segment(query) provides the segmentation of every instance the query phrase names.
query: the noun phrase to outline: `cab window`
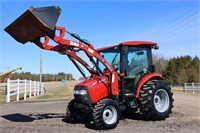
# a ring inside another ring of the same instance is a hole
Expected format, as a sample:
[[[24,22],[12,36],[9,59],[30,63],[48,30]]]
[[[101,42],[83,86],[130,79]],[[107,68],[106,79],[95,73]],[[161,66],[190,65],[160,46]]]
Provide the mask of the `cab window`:
[[[100,52],[100,53],[109,64],[119,73],[120,63],[120,52],[118,48],[116,47],[113,48],[104,50]],[[105,67],[99,60],[98,64],[101,70],[103,71],[105,68]]]
[[[148,68],[149,65],[148,58],[149,49],[145,48],[129,48],[128,50],[127,59],[128,57],[127,61],[128,59],[127,63],[128,61],[127,66],[127,70],[126,68],[127,72],[126,73],[128,74],[126,75],[131,77],[136,75],[143,71],[143,69]]]

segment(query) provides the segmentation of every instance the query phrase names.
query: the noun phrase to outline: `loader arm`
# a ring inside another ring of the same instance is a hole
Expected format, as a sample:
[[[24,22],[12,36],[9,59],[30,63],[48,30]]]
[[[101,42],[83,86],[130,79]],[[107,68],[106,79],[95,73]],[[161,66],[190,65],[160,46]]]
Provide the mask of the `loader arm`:
[[[61,53],[65,53],[68,51],[75,51],[75,49],[79,49],[85,52],[88,57],[93,64],[96,64],[97,69],[101,72],[102,76],[103,74],[103,73],[96,63],[93,58],[94,57],[102,63],[109,72],[110,74],[109,78],[110,88],[111,89],[110,91],[112,95],[117,95],[118,93],[118,76],[117,74],[109,63],[94,49],[93,45],[91,45],[89,46],[83,43],[76,42],[71,40],[65,39],[64,38],[66,31],[64,27],[56,26],[55,25],[55,29],[51,31],[48,35],[44,36],[44,41],[42,42],[40,41],[42,37],[38,38],[37,39],[33,41],[36,45],[43,49],[47,50],[54,51]],[[78,59],[80,63],[84,65],[88,69],[87,63],[83,63],[83,59],[80,59],[82,58],[76,56],[76,59]],[[50,45],[49,42],[50,39],[57,43],[59,45],[54,46]],[[72,59],[72,54],[75,58],[75,54],[69,53],[68,52],[68,56]],[[56,37],[55,33],[57,30],[60,34],[57,36]],[[89,71],[91,71],[90,69]]]
[[[90,60],[96,67],[97,68],[99,73],[104,76],[108,76],[108,79],[110,84],[109,91],[113,95],[117,95],[119,91],[118,90],[118,76],[117,74],[109,63],[94,49],[93,45],[90,44],[86,41],[80,38],[74,34],[66,31],[64,27],[56,26],[56,23],[59,16],[61,12],[61,9],[57,6],[53,6],[51,7],[47,7],[35,8],[31,7],[25,12],[15,20],[15,21],[5,28],[5,31],[8,33],[19,42],[21,43],[32,42],[34,43],[41,48],[45,50],[55,51],[61,53],[66,53],[70,51],[72,52],[72,53],[67,55],[69,56],[72,62],[74,61],[72,55],[74,51],[80,50],[84,51]],[[106,74],[99,68],[94,59],[95,58],[101,62],[105,67],[107,69]],[[78,42],[70,40],[64,38],[66,32],[70,34],[71,36],[80,41],[81,42]],[[84,65],[88,69],[86,64],[84,62],[83,64],[83,59],[76,57],[76,59]],[[49,44],[50,39],[54,41],[57,45],[55,46]],[[55,35],[58,31],[59,35]],[[75,57],[75,53],[73,56]],[[43,41],[40,40],[45,40]]]

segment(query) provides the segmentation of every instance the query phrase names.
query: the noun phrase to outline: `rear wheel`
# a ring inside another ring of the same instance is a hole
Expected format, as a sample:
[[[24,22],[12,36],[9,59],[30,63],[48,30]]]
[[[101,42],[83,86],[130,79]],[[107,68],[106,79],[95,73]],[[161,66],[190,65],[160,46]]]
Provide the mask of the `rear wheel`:
[[[104,99],[100,101],[95,105],[95,107],[93,109],[93,116],[94,122],[95,124],[98,129],[111,129],[116,127],[119,121],[120,113],[119,105],[113,100],[111,99]]]
[[[153,101],[154,101],[154,105],[157,111],[162,113],[166,111],[167,111],[167,110],[169,107],[169,97],[167,93],[164,89],[160,89],[156,91]]]
[[[156,80],[152,81],[148,81],[145,85],[144,83],[142,90],[141,88],[140,92],[139,100],[140,104],[140,110],[145,117],[150,120],[163,120],[167,118],[171,112],[171,111],[173,107],[173,93],[171,92],[171,88],[163,81]]]

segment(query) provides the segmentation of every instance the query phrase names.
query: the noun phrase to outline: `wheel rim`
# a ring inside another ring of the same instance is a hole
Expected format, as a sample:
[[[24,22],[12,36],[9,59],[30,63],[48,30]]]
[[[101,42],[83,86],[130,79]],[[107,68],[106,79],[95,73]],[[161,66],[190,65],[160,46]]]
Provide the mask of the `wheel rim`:
[[[117,111],[115,107],[110,105],[111,106],[108,106],[104,109],[103,114],[103,119],[105,123],[110,125],[111,124],[115,123],[117,120]]]
[[[161,113],[165,112],[169,107],[169,97],[167,92],[163,89],[159,89],[155,94],[154,99],[154,105],[157,111]]]

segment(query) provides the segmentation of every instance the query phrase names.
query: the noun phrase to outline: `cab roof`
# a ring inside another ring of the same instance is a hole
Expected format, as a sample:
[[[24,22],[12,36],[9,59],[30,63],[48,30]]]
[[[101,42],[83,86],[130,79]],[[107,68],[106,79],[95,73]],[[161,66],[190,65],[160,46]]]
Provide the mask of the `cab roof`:
[[[154,42],[144,41],[128,41],[126,42],[122,42],[117,45],[109,46],[104,47],[96,49],[96,51],[100,51],[115,47],[116,46],[134,46],[132,47],[137,46],[152,46],[150,47],[155,46],[158,44]]]

